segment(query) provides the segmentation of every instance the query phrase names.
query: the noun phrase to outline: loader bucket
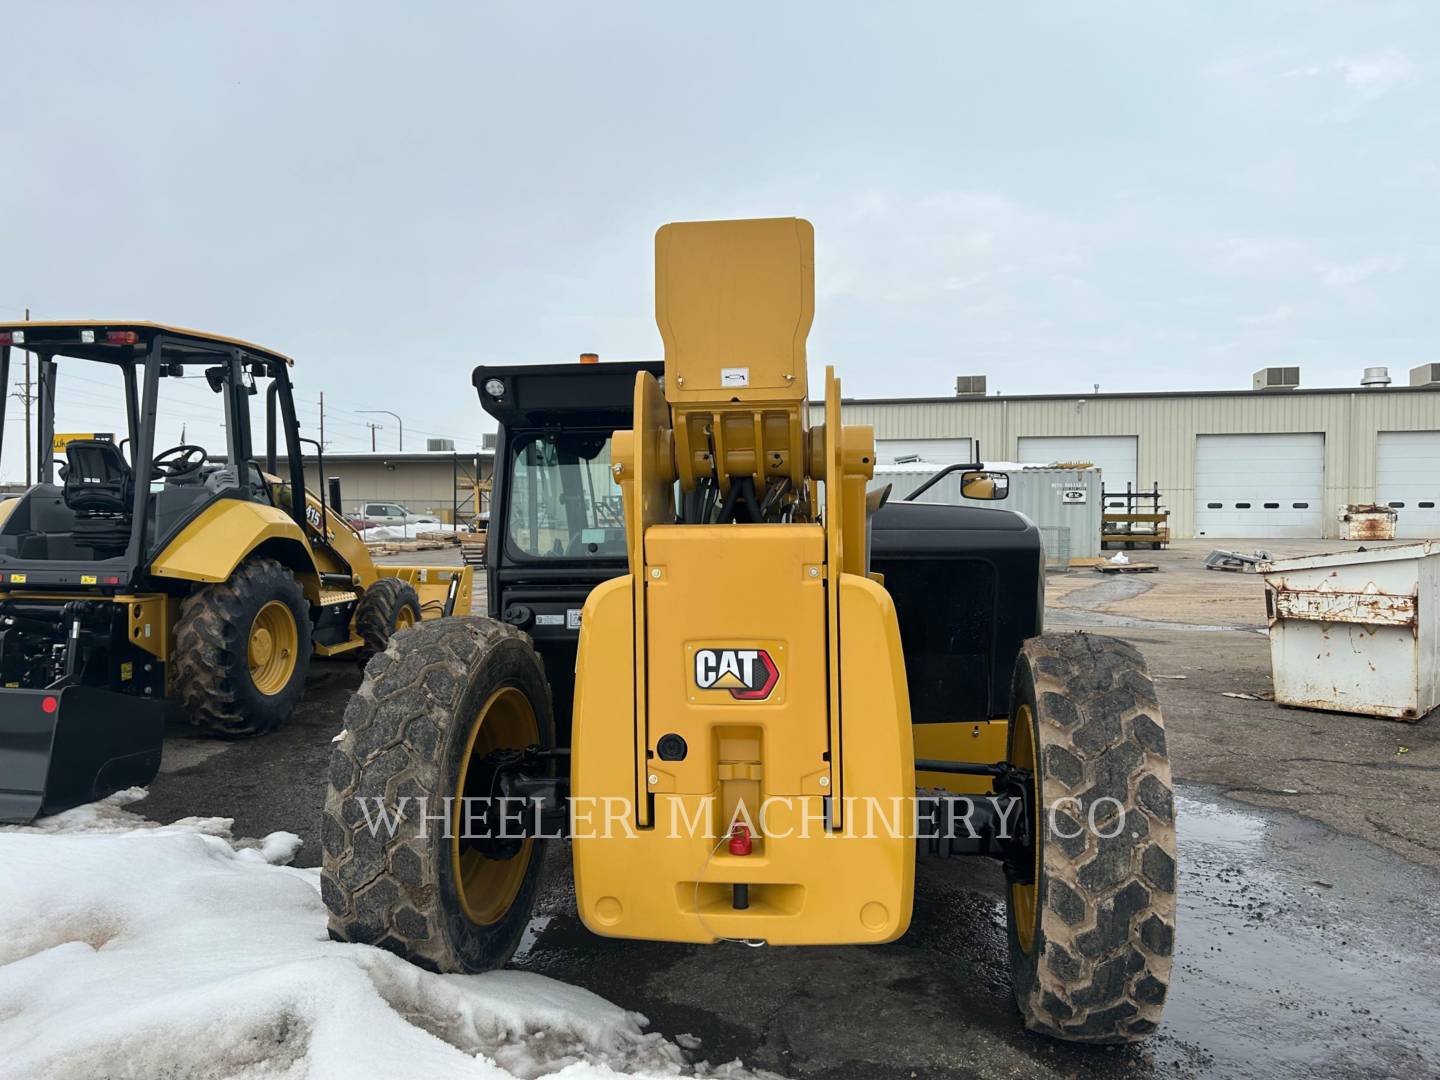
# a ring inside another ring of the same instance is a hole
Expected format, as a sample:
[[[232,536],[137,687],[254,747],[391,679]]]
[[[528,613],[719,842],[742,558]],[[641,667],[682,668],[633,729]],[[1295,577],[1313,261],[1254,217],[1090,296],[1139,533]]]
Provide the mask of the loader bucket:
[[[93,801],[125,787],[149,784],[158,771],[168,704],[93,687],[73,686],[60,690],[0,689],[0,824],[26,824],[39,817]]]

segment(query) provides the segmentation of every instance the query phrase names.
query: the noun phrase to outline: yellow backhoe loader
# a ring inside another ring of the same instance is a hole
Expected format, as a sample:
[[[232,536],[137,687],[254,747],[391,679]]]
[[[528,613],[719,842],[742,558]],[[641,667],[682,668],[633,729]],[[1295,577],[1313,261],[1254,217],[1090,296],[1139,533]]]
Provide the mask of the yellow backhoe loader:
[[[489,617],[439,620],[395,637],[368,669],[335,747],[324,817],[322,891],[335,938],[379,945],[434,971],[479,971],[505,964],[522,936],[538,892],[545,838],[570,836],[579,917],[597,935],[698,943],[873,944],[897,939],[909,927],[918,857],[985,856],[1004,867],[1014,999],[1030,1028],[1072,1041],[1131,1042],[1156,1030],[1171,974],[1175,912],[1175,831],[1170,769],[1157,699],[1139,652],[1111,636],[1043,633],[1044,559],[1038,528],[1022,515],[997,508],[891,501],[867,488],[876,460],[872,429],[842,422],[840,380],[826,370],[823,422],[811,425],[805,347],[813,312],[813,229],[802,219],[667,224],[656,235],[656,307],[664,364],[479,367],[472,376],[484,406],[500,423],[487,558]],[[971,498],[1005,499],[1009,477],[974,462],[960,479]]]
[[[242,341],[147,322],[0,322],[0,386],[9,386],[12,353],[23,348],[38,356],[38,484],[0,503],[0,822],[21,823],[153,778],[159,765],[165,721],[174,714],[221,736],[250,736],[274,729],[292,713],[302,693],[310,656],[365,656],[384,649],[393,633],[425,618],[469,611],[471,570],[452,567],[376,566],[358,535],[339,514],[339,492],[308,492],[287,356]],[[60,374],[115,388],[113,408],[124,420],[124,436],[55,437],[56,400]],[[220,453],[192,443],[156,449],[156,430],[162,399],[174,414],[197,402],[178,393],[180,380],[196,383],[223,405],[226,447]],[[264,384],[268,442],[262,459],[252,445],[249,401]],[[277,431],[282,432],[288,476],[277,475]]]

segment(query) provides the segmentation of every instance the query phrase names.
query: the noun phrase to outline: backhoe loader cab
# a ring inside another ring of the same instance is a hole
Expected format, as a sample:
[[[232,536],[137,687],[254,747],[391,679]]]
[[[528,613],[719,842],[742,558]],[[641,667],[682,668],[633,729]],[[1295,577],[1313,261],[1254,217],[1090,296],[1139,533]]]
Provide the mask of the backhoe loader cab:
[[[824,422],[811,424],[805,343],[814,312],[812,227],[801,219],[667,224],[656,235],[656,310],[664,363],[479,367],[473,377],[484,406],[501,424],[488,543],[489,617],[438,621],[393,640],[348,707],[326,797],[322,888],[334,937],[380,945],[433,970],[478,971],[504,964],[521,939],[539,888],[539,844],[557,830],[569,833],[579,917],[599,935],[699,943],[870,944],[895,940],[909,928],[917,865],[939,856],[987,856],[1004,869],[1013,996],[1028,1027],[1064,1040],[1132,1042],[1157,1028],[1171,970],[1175,908],[1175,839],[1169,765],[1158,704],[1139,652],[1110,636],[1043,633],[1043,549],[1034,523],[1002,508],[1009,478],[975,463],[963,486],[996,508],[892,502],[866,490],[876,461],[873,430],[843,421],[839,380],[829,370],[816,390]],[[368,830],[358,804],[392,801],[402,789],[413,804],[390,831]]]
[[[28,349],[38,360],[37,484],[0,504],[0,821],[21,822],[154,777],[165,721],[173,714],[227,737],[262,733],[284,722],[299,700],[310,655],[362,655],[383,647],[393,630],[441,612],[454,578],[452,608],[468,610],[468,571],[389,566],[382,577],[352,529],[305,486],[304,461],[287,356],[242,341],[144,322],[29,322],[0,324],[0,384],[9,385],[15,352]],[[64,391],[74,392],[88,414],[109,408],[116,430],[107,436],[56,436],[57,407],[64,416]],[[167,444],[158,431],[177,428],[197,407],[223,419],[224,445]],[[251,399],[266,402],[265,453],[256,452]],[[282,448],[288,469],[283,477],[275,469]]]

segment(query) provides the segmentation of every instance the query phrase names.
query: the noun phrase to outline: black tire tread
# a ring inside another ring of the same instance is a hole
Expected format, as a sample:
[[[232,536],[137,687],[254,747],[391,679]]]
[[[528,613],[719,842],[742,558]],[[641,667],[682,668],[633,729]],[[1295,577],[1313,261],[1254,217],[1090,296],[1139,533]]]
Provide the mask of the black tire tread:
[[[1060,839],[1046,832],[1034,980],[1027,989],[1017,981],[1017,1000],[1028,1028],[1071,1042],[1122,1043],[1143,1039],[1158,1027],[1172,971],[1176,907],[1176,841],[1172,778],[1159,704],[1142,655],[1129,643],[1100,634],[1050,634],[1027,642],[1022,653],[1033,673],[1039,725],[1043,806],[1078,797],[1084,814],[1096,799],[1115,798],[1124,808],[1125,826],[1113,839],[1098,838],[1085,821],[1057,819],[1066,834],[1086,825],[1077,839]],[[1108,832],[1114,827],[1114,814],[1097,816],[1097,831]],[[1049,830],[1049,812],[1038,827]]]
[[[308,664],[308,606],[301,587],[293,573],[273,558],[253,558],[242,563],[228,580],[203,586],[181,601],[176,627],[173,663],[173,692],[189,722],[226,737],[245,737],[264,733],[278,727],[286,717],[278,711],[267,716],[247,713],[230,672],[234,653],[247,648],[244,612],[256,597],[288,599],[301,629],[301,654],[296,661],[302,668]]]
[[[332,939],[378,946],[428,970],[443,972],[471,971],[458,957],[446,934],[447,913],[430,843],[420,836],[420,824],[406,811],[402,823],[387,839],[383,830],[373,837],[358,804],[360,799],[382,798],[393,808],[402,797],[425,798],[433,814],[446,795],[442,761],[443,729],[460,723],[458,713],[472,673],[492,650],[510,638],[524,642],[543,676],[543,664],[527,636],[514,627],[485,617],[467,616],[428,621],[393,637],[367,667],[364,680],[345,710],[344,729],[333,750],[322,822],[322,898],[329,912],[329,932]],[[538,849],[531,858],[544,862]],[[444,827],[431,820],[430,830]],[[514,950],[511,943],[500,963]]]
[[[355,629],[366,645],[358,651],[359,659],[367,660],[376,653],[383,652],[394,630],[396,619],[401,609],[408,604],[413,609],[415,624],[421,620],[421,606],[418,594],[412,585],[398,577],[386,576],[378,579],[364,591],[356,607]]]

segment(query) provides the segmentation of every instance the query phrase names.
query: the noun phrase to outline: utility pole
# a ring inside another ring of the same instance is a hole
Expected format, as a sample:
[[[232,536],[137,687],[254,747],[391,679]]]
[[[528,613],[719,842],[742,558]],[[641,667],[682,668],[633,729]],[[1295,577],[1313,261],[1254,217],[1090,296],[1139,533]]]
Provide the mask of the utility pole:
[[[29,349],[24,349],[24,373],[23,390],[18,389],[9,395],[24,403],[25,481],[27,489],[33,484],[33,468],[32,405],[37,396],[32,392],[31,371],[31,355]],[[25,322],[30,321],[30,309],[25,308]],[[0,386],[0,393],[5,393],[5,388]]]
[[[358,413],[365,414],[382,414],[390,416],[394,418],[399,426],[399,451],[403,452],[403,419],[397,414],[388,410],[357,410]]]
[[[376,431],[383,429],[383,425],[372,422],[366,422],[366,425],[370,430],[372,445],[372,452],[375,452],[377,448],[376,443]]]
[[[32,402],[31,379],[31,353],[27,348],[24,352],[24,374],[25,388],[24,392],[26,461],[26,483],[27,489],[32,485],[32,466],[33,442],[31,428],[31,412]],[[25,313],[25,321],[30,322],[30,310],[27,306]]]
[[[319,442],[323,453],[325,445],[325,417],[324,394],[322,390],[319,397],[319,413],[320,417],[319,426]]]

